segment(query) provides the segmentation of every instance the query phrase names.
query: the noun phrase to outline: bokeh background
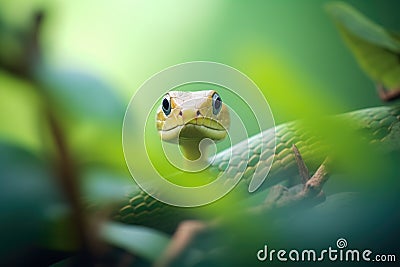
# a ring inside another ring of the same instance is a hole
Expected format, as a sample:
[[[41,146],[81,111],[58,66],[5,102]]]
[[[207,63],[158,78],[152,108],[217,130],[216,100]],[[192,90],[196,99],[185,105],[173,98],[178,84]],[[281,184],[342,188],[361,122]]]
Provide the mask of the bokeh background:
[[[89,197],[104,203],[118,195],[122,187],[131,182],[123,157],[121,141],[121,129],[124,112],[130,98],[145,80],[166,67],[183,62],[199,60],[220,62],[238,69],[255,81],[269,102],[277,124],[296,119],[344,112],[366,107],[382,105],[375,91],[375,85],[361,70],[343,42],[324,8],[327,1],[254,1],[250,3],[235,1],[50,1],[0,0],[0,209],[1,256],[7,262],[23,262],[22,255],[41,264],[51,264],[74,254],[79,243],[87,241],[79,229],[85,209],[75,200]],[[347,1],[374,21],[389,29],[400,30],[399,1]],[[398,213],[381,213],[385,216],[399,218]],[[291,239],[286,235],[281,245]],[[359,245],[365,232],[360,232]],[[331,244],[334,239],[323,242]]]

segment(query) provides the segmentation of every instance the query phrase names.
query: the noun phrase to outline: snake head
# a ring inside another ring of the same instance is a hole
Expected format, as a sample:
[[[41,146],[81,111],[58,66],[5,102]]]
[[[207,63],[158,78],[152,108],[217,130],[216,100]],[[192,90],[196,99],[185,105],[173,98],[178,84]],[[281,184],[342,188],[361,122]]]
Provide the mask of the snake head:
[[[217,141],[225,138],[230,124],[230,118],[228,109],[217,92],[213,90],[188,92],[178,91],[169,91],[163,98],[161,104],[157,112],[156,121],[157,129],[162,140],[175,143],[178,140],[192,141],[196,142],[201,140],[207,138]]]

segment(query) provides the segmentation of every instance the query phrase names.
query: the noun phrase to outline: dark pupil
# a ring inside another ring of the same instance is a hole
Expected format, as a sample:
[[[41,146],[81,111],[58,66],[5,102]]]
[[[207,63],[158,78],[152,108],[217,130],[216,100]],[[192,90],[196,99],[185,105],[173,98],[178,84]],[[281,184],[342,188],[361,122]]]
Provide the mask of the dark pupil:
[[[219,110],[221,106],[221,102],[222,102],[220,97],[217,97],[215,101],[215,109]]]
[[[166,111],[170,110],[169,109],[169,101],[166,99],[164,99],[162,105],[163,105],[163,109]]]

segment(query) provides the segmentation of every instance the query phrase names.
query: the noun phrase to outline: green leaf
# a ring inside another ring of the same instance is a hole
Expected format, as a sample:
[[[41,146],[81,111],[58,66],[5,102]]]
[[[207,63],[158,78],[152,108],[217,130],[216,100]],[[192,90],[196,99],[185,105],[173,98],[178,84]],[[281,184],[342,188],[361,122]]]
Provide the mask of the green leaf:
[[[36,152],[40,151],[42,148],[41,138],[42,138],[40,126],[42,119],[40,100],[39,95],[35,92],[35,88],[29,84],[6,73],[0,70],[0,137],[9,142]]]
[[[49,168],[42,160],[26,150],[15,146],[0,142],[0,235],[2,241],[0,245],[0,258],[3,259],[16,260],[13,257],[23,250],[36,246],[44,241],[50,240],[48,227],[53,222],[66,214],[59,212],[60,208],[65,211],[69,211],[62,199],[62,196]],[[69,243],[69,239],[63,239],[63,245]],[[70,231],[67,238],[71,238],[73,235]]]
[[[345,3],[341,2],[335,2],[327,4],[327,9],[335,21],[336,22],[342,25],[352,34],[368,42],[398,53],[400,50],[400,43],[391,36],[389,32],[382,27],[376,24],[355,9],[349,5]]]
[[[109,86],[106,82],[95,74],[87,71],[78,67],[59,67],[41,66],[36,73],[36,77],[47,95],[53,112],[55,112],[62,123],[69,139],[70,146],[73,151],[78,151],[77,156],[80,162],[94,164],[105,164],[119,168],[124,162],[121,141],[121,133],[122,125],[125,109],[125,105],[116,93],[113,87]]]
[[[134,254],[152,262],[156,260],[166,248],[170,241],[170,238],[165,234],[152,229],[140,226],[129,225],[113,222],[107,222],[101,227],[100,235],[108,242],[118,247],[125,249]]]
[[[75,266],[77,262],[77,258],[76,256],[74,257],[69,257],[59,261],[49,266],[52,267],[67,267],[74,266],[75,263]]]
[[[125,166],[125,161],[123,153],[121,135],[122,123],[118,125],[110,123],[92,123],[90,120],[85,123],[77,124],[69,124],[69,139],[72,151],[78,151],[79,160],[85,164],[96,165],[101,165],[104,167],[109,167],[120,170],[121,166]]]
[[[126,193],[130,191],[133,195],[135,192],[140,193],[140,188],[136,185],[131,177],[124,176],[118,173],[112,172],[111,171],[97,168],[93,168],[88,170],[83,173],[82,186],[83,195],[91,205],[108,205],[111,203],[118,203],[122,201],[126,198]]]
[[[398,36],[378,25],[373,22],[349,5],[341,2],[334,2],[327,5],[326,8],[334,21],[342,37],[353,53],[362,69],[374,80],[382,84],[389,89],[397,89],[400,85],[400,42]]]
[[[116,124],[121,125],[125,110],[125,106],[121,100],[116,94],[113,88],[100,78],[95,75],[77,67],[67,67],[59,68],[47,66],[38,66],[37,70],[35,74],[39,81],[44,85],[54,104],[62,114],[67,113],[75,119],[90,121],[94,121],[105,122],[112,125]]]

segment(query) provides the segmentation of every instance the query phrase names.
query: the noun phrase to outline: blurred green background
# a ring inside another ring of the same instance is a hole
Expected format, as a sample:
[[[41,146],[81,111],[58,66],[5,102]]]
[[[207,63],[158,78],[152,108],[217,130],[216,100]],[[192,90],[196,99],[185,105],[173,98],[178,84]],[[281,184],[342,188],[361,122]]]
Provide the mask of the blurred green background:
[[[360,71],[351,55],[340,39],[336,30],[323,8],[325,1],[255,1],[251,3],[231,3],[227,1],[164,2],[118,1],[114,3],[90,1],[81,2],[67,1],[1,1],[1,11],[3,22],[20,30],[27,29],[34,10],[45,8],[47,13],[42,35],[40,39],[45,60],[53,68],[73,68],[94,73],[111,86],[124,104],[144,81],[155,73],[169,66],[183,62],[197,60],[207,60],[225,63],[234,67],[245,73],[257,83],[269,101],[277,123],[297,118],[302,110],[291,110],[291,102],[296,99],[297,107],[304,109],[327,106],[339,112],[380,104],[371,81]],[[400,19],[395,14],[399,4],[395,1],[347,1],[373,20],[390,29],[396,29]],[[38,145],[32,129],[32,119],[21,119],[25,127],[24,131],[11,130],[9,118],[3,114],[16,111],[2,103],[3,115],[1,126],[5,136],[33,146]],[[2,88],[9,84],[19,87],[24,85],[14,84],[14,80],[3,73],[1,77]],[[2,89],[2,101],[12,103],[5,99],[18,99],[18,93],[6,93]],[[17,50],[12,44],[13,40],[2,40],[10,43],[11,50]],[[30,105],[20,105],[18,113],[27,112],[21,107]],[[330,99],[320,105],[321,99]]]
[[[1,253],[12,260],[25,252],[33,257],[38,244],[56,251],[71,251],[74,242],[72,223],[59,218],[69,217],[70,198],[74,199],[74,185],[62,189],[65,181],[54,179],[60,169],[61,177],[72,175],[58,166],[66,157],[75,176],[84,181],[81,191],[107,204],[106,194],[113,200],[124,185],[131,181],[124,162],[121,141],[121,129],[124,112],[130,98],[145,80],[166,67],[183,62],[200,60],[220,62],[232,66],[249,76],[261,89],[269,102],[277,124],[296,119],[344,112],[382,104],[375,91],[375,85],[361,70],[340,37],[324,8],[325,1],[215,1],[52,1],[0,0],[0,7],[0,183],[2,249]],[[389,29],[400,30],[400,1],[347,1],[371,19]],[[44,13],[38,37],[39,55],[30,53],[35,50],[34,17],[40,11]],[[68,154],[63,156],[57,143],[57,127],[61,131]],[[55,260],[38,259],[48,264],[66,255],[50,254]],[[56,119],[56,128],[51,122],[54,115]]]

